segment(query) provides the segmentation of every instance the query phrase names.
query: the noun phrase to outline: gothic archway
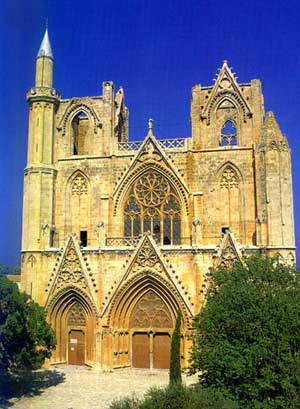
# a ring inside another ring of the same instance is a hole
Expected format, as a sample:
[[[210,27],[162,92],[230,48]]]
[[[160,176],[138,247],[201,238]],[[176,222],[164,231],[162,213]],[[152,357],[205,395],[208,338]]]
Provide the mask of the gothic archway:
[[[77,170],[71,175],[66,184],[65,191],[65,209],[64,213],[65,223],[65,235],[71,233],[76,235],[80,241],[82,247],[88,247],[90,240],[91,232],[90,223],[89,225],[91,206],[91,192],[89,179],[83,171]]]
[[[224,234],[228,230],[234,233],[235,237],[242,242],[245,240],[245,228],[244,224],[245,218],[245,194],[244,181],[241,173],[238,167],[231,162],[225,162],[219,169],[213,179],[213,183],[215,187],[215,202],[220,204],[215,216],[216,226],[219,230],[219,235]]]
[[[95,363],[95,330],[97,318],[93,303],[86,294],[73,286],[69,286],[59,291],[49,303],[47,307],[47,317],[56,335],[57,345],[51,359],[51,363],[64,363],[81,365],[84,364],[91,364]]]
[[[142,368],[169,368],[170,339],[173,331],[178,310],[182,312],[183,317],[182,328],[182,334],[183,338],[182,347],[183,352],[186,347],[186,342],[185,337],[188,325],[188,321],[191,315],[183,300],[174,286],[161,276],[150,270],[144,270],[133,277],[124,284],[119,290],[111,302],[111,306],[107,312],[107,321],[113,332],[113,366],[117,367],[121,365]]]

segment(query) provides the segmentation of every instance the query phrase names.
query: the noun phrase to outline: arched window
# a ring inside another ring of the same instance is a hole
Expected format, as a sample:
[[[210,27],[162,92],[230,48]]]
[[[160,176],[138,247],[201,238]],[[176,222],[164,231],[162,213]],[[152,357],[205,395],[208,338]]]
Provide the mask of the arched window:
[[[136,180],[130,190],[124,208],[124,233],[126,237],[134,237],[147,232],[151,233],[157,243],[166,245],[171,244],[180,244],[181,215],[180,206],[174,190],[166,178],[156,171],[150,170]]]
[[[220,146],[237,145],[237,131],[232,121],[229,120],[225,122],[221,131],[220,140]]]
[[[240,210],[241,206],[240,199],[240,193],[239,189],[240,181],[238,175],[236,171],[232,166],[228,165],[223,171],[220,177],[219,188],[219,194],[220,192],[219,200],[222,204],[220,208],[220,218],[222,233],[224,228],[224,233],[229,227],[239,238],[240,218]]]
[[[87,144],[86,137],[89,127],[89,119],[86,113],[82,111],[81,111],[74,117],[71,124],[72,132],[73,155],[79,155],[86,154],[87,152]]]
[[[80,239],[80,243],[82,247],[87,247],[89,242],[88,232],[89,228],[90,195],[88,182],[85,176],[80,172],[78,172],[71,181],[70,190],[70,211],[66,216],[70,221],[70,232],[77,234]]]

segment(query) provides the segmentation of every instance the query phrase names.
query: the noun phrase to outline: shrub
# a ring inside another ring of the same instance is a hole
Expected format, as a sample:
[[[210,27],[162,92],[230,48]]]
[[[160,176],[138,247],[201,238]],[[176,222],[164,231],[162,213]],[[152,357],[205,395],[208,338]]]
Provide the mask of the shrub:
[[[145,395],[143,399],[127,398],[116,401],[111,404],[110,409],[238,409],[238,404],[224,397],[222,393],[211,388],[205,389],[199,385],[192,387],[186,387],[178,384],[174,384],[164,388],[154,388],[149,390]]]
[[[180,351],[180,331],[182,315],[180,310],[178,310],[175,327],[174,331],[172,335],[171,344],[170,364],[169,379],[169,383],[172,384],[180,384],[182,383],[181,372],[181,367],[180,358],[181,360]]]

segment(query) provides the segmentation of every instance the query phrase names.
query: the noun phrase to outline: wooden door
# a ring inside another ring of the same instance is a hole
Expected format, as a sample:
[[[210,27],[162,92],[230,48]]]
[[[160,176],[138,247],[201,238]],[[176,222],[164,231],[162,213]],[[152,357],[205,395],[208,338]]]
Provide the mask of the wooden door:
[[[147,333],[136,333],[133,335],[132,342],[132,367],[137,368],[150,368],[150,354],[149,341],[149,337]]]
[[[83,331],[79,330],[72,330],[69,332],[68,347],[68,363],[71,365],[84,365],[85,357],[85,339]]]
[[[170,363],[170,338],[169,334],[160,333],[156,333],[154,336],[153,349],[153,355],[154,353],[153,362],[153,366],[154,368],[165,369],[169,369]]]

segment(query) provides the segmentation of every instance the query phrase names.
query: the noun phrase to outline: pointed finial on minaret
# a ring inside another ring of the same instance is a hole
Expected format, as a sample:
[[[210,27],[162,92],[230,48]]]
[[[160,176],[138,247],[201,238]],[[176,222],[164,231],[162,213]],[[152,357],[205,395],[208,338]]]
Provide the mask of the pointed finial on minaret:
[[[153,119],[149,118],[148,125],[148,135],[146,136],[151,136],[149,135],[153,136]]]
[[[44,36],[38,52],[37,57],[37,58],[42,57],[48,57],[52,59],[53,59],[53,55],[51,46],[48,33],[48,17],[46,20],[46,27]]]

